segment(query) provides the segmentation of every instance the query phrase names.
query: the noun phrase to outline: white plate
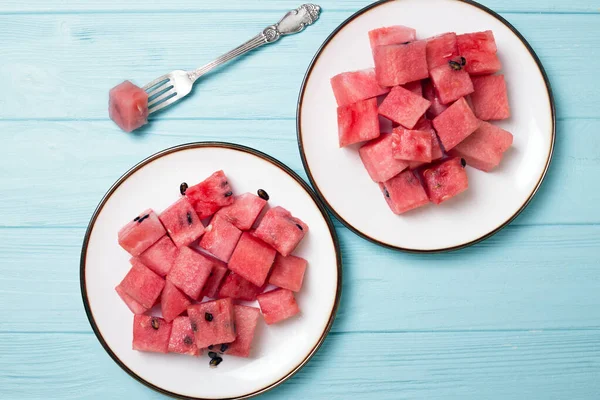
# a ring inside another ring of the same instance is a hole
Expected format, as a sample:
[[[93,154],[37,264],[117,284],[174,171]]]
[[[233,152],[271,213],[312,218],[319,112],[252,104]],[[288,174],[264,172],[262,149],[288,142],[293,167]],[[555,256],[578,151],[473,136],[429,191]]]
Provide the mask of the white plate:
[[[250,397],[278,385],[299,370],[319,348],[332,325],[341,293],[341,259],[336,235],[327,213],[309,187],[291,170],[276,160],[258,151],[241,146],[223,143],[194,143],[165,150],[150,157],[134,167],[115,183],[102,200],[92,218],[84,242],[81,260],[81,289],[86,312],[95,333],[110,356],[128,373],[145,384],[168,395],[189,398],[217,399]],[[252,356],[248,359],[226,356],[218,368],[210,369],[208,356],[195,357],[171,354],[154,354],[132,351],[132,314],[113,290],[129,269],[129,256],[117,243],[117,230],[142,210],[153,207],[158,213],[179,198],[179,186],[182,181],[194,184],[223,168],[235,193],[256,192],[260,187],[270,194],[269,205],[282,205],[309,225],[310,231],[294,253],[308,260],[308,266],[302,290],[296,297],[301,309],[301,315],[268,328],[261,319],[254,339]]]
[[[300,94],[298,109],[298,140],[305,168],[314,188],[340,221],[361,236],[376,243],[396,249],[421,252],[444,251],[463,247],[489,237],[506,225],[525,208],[541,184],[550,162],[554,143],[555,116],[551,92],[543,67],[526,41],[508,22],[490,10],[474,2],[457,0],[390,0],[376,3],[356,13],[333,32],[317,53],[307,72]],[[506,154],[501,166],[490,174],[468,167],[469,187],[467,192],[439,206],[430,205],[400,216],[394,215],[389,209],[378,187],[369,177],[358,155],[357,147],[338,149],[336,102],[329,81],[337,73],[373,67],[373,62],[367,32],[372,29],[399,24],[416,28],[419,39],[450,31],[460,33],[487,30],[494,32],[507,83],[512,117],[498,125],[514,134],[514,145]]]

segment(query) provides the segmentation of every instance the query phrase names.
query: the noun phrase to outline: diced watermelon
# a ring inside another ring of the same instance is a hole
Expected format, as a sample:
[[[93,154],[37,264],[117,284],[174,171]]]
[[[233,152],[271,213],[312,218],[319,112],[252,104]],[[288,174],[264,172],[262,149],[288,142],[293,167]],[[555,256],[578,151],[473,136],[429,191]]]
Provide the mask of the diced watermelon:
[[[416,30],[409,27],[398,25],[385,27],[372,30],[368,32],[371,47],[373,51],[378,46],[397,44],[401,44],[414,41],[416,40]]]
[[[451,150],[450,155],[456,157],[464,158],[467,164],[475,168],[488,172],[499,165],[504,153],[512,145],[513,139],[513,135],[509,132],[487,122],[483,121],[478,129],[466,139]]]
[[[382,95],[389,92],[389,88],[379,86],[377,82],[374,69],[368,69],[341,73],[331,78],[331,84],[338,106],[343,106]]]
[[[185,195],[192,205],[200,219],[204,219],[210,217],[221,208],[233,203],[233,193],[226,176],[221,169],[202,182],[196,185],[190,187],[186,190]]]
[[[497,48],[492,30],[486,30],[488,31],[475,32],[462,34],[457,36],[457,43],[461,56],[464,52],[473,51],[479,51],[492,54],[497,52]]]
[[[491,74],[501,70],[501,64],[497,54],[497,48],[494,37],[493,32],[489,30],[487,31],[463,34],[457,36],[457,43],[459,54],[465,58],[467,62],[465,68],[468,73],[474,75]]]
[[[151,209],[147,209],[119,230],[118,235],[118,241],[121,246],[133,256],[137,256],[155,243],[166,234],[166,232],[155,212]]]
[[[380,132],[376,98],[366,100],[357,102],[346,106],[337,107],[339,147],[342,147],[376,138],[379,136]]]
[[[379,113],[389,119],[410,129],[412,129],[417,122],[425,113],[431,104],[429,101],[400,86],[393,88],[388,96],[387,96],[379,107]]]
[[[474,112],[477,117],[482,120],[502,120],[510,117],[510,109],[508,101],[507,90],[504,75],[488,76],[473,77],[474,92],[470,97]]]
[[[159,275],[163,277],[169,272],[179,252],[177,248],[169,237],[165,235],[164,237],[151,246],[137,258],[145,265]]]
[[[276,252],[272,247],[250,233],[244,231],[232,255],[228,265],[229,269],[235,272],[255,285],[260,287],[264,284],[275,258]],[[299,230],[296,226],[295,230]]]
[[[251,352],[253,338],[260,314],[260,310],[258,308],[239,305],[234,305],[234,312],[237,337],[232,343],[221,346],[226,354],[241,357],[249,357]]]
[[[441,102],[430,80],[425,80],[423,86],[423,97],[430,101],[431,105],[426,114],[427,117],[432,119],[443,112],[448,106],[441,103]]]
[[[436,160],[443,157],[444,154],[439,142],[439,140],[436,132],[432,125],[431,121],[425,118],[421,118],[417,123],[413,129],[421,131],[427,131],[431,133],[432,141],[432,160]]]
[[[166,321],[162,318],[143,315],[135,315],[133,322],[133,339],[132,346],[133,350],[148,352],[168,353],[169,341],[172,329],[172,324]]]
[[[190,202],[186,197],[182,197],[159,215],[159,218],[166,229],[174,244],[178,247],[187,246],[199,238],[204,232],[204,226]]]
[[[428,71],[426,55],[426,41],[417,41],[406,44],[379,46],[374,49],[375,71],[378,83],[382,86],[393,86],[402,85],[406,83],[423,79],[428,77]]]
[[[414,82],[410,82],[403,85],[401,86],[408,90],[414,94],[418,96],[423,97],[423,90],[422,86],[421,81],[412,81]]]
[[[393,157],[392,148],[392,134],[384,133],[378,138],[369,142],[361,147],[359,150],[360,157],[372,180],[376,182],[382,182],[388,180],[408,167],[408,162],[402,160],[398,160]]]
[[[228,262],[243,231],[241,231],[223,217],[219,216],[215,216],[205,230],[205,233],[198,245],[223,262]]]
[[[248,301],[252,301],[256,300],[256,296],[261,293],[262,287],[257,286],[245,279],[241,275],[231,272],[226,278],[220,288],[218,296],[220,298],[225,298],[229,297],[233,299],[238,299]]]
[[[249,230],[257,219],[267,202],[263,199],[251,193],[247,193],[237,196],[235,196],[233,204],[225,207],[218,211],[216,215],[224,218],[239,229],[242,230]]]
[[[137,314],[142,314],[149,310],[143,306],[126,293],[122,287],[119,284],[115,289],[118,294],[125,303],[132,313]]]
[[[193,356],[197,356],[201,353],[196,345],[195,336],[192,330],[189,317],[185,316],[179,316],[172,321],[172,329],[169,341],[168,350],[169,352],[189,355]]]
[[[432,136],[430,132],[426,131],[409,130],[401,127],[393,129],[392,138],[392,153],[394,158],[409,161],[414,161],[431,162],[432,158]]]
[[[468,187],[468,179],[460,158],[452,158],[430,167],[423,171],[423,181],[429,198],[434,204],[439,204],[465,191]]]
[[[269,279],[269,283],[284,289],[288,289],[295,292],[298,292],[302,286],[305,272],[307,266],[307,262],[305,259],[291,255],[285,257],[279,254],[276,257]]]
[[[166,321],[172,321],[187,309],[191,302],[186,295],[179,291],[174,284],[167,280],[161,296],[161,309],[163,317]]]
[[[274,248],[281,254],[286,256],[293,252],[296,247],[308,232],[308,226],[301,220],[292,216],[290,212],[282,207],[278,206],[271,209],[264,216],[256,230],[255,235]]]
[[[420,207],[429,203],[428,197],[419,180],[411,170],[406,170],[395,177],[383,183],[378,184],[391,210],[396,214],[401,214],[413,209]]]
[[[144,308],[149,309],[155,304],[164,287],[165,283],[164,279],[163,279],[140,262],[135,258],[131,260],[132,267],[119,285],[124,292],[134,300],[142,305]]]
[[[223,280],[227,274],[228,270],[226,264],[219,261],[222,265],[214,264],[210,275],[206,282],[202,293],[202,297],[217,298],[220,287]]]
[[[109,93],[109,116],[123,131],[130,132],[139,128],[147,123],[147,118],[149,114],[148,105],[148,94],[142,89],[127,80],[111,89]]]
[[[474,91],[473,84],[469,75],[462,65],[458,61],[451,60],[450,63],[446,63],[430,70],[431,80],[436,90],[441,103],[446,104],[450,103],[473,92]]]
[[[212,269],[212,262],[205,256],[187,247],[182,247],[176,260],[167,277],[173,284],[187,295],[194,300],[198,299],[201,292],[209,276]]]
[[[188,308],[188,313],[192,330],[195,334],[196,344],[199,349],[205,348],[211,345],[233,342],[236,338],[236,332],[233,303],[231,298],[210,301],[199,304],[193,305]]]
[[[476,130],[479,126],[480,122],[475,116],[464,98],[460,98],[447,109],[439,115],[433,121],[433,125],[438,134],[443,146],[446,151],[450,150]]]
[[[289,318],[299,313],[300,311],[295,299],[292,291],[285,289],[277,289],[256,296],[265,321],[269,325],[274,324]]]
[[[454,32],[450,32],[427,39],[427,46],[426,51],[428,67],[430,71],[438,66],[447,64],[452,59],[458,56],[457,37]]]

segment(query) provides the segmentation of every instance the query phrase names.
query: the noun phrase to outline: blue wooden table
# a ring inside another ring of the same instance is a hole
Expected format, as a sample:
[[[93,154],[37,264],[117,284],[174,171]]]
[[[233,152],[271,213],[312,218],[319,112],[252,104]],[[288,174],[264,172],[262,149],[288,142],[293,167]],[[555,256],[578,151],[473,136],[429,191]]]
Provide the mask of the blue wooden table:
[[[367,4],[369,0],[319,0],[324,10],[320,21],[300,35],[264,48],[209,77],[190,99],[163,114],[140,134],[124,134],[107,118],[107,91],[126,77],[140,84],[176,68],[194,68],[239,44],[299,4],[299,0],[174,0],[170,1],[64,0],[1,0],[0,15],[0,399],[157,399],[163,397],[133,380],[110,359],[93,335],[82,307],[78,280],[80,247],[88,220],[104,192],[122,173],[143,158],[163,148],[191,141],[224,140],[251,146],[271,154],[305,177],[296,144],[295,115],[298,91],[308,62],[327,35],[344,19]],[[414,255],[386,250],[360,239],[336,222],[345,259],[343,296],[337,320],[322,349],[297,376],[263,397],[267,399],[491,399],[600,399],[600,78],[600,2],[588,0],[485,0],[485,4],[509,20],[528,39],[546,67],[555,93],[558,116],[556,152],[546,182],[527,210],[501,233],[478,245],[450,254]]]

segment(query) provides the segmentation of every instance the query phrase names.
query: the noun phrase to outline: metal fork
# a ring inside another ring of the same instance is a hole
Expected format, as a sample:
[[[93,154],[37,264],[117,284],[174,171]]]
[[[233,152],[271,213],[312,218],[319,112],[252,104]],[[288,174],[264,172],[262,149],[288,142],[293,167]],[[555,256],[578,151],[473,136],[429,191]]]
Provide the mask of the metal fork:
[[[188,71],[180,70],[175,70],[152,81],[143,87],[149,97],[148,105],[150,114],[166,108],[189,94],[195,82],[202,76],[215,68],[260,46],[275,42],[282,36],[300,32],[317,20],[321,10],[320,6],[312,4],[304,4],[296,9],[290,11],[277,23],[266,28],[256,36],[245,43],[205,65],[195,70]]]

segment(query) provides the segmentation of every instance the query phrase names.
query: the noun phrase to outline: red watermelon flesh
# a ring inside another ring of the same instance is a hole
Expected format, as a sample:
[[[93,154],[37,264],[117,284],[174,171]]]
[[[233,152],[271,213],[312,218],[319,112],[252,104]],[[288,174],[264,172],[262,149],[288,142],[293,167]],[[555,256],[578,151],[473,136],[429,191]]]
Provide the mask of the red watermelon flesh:
[[[412,129],[417,122],[425,113],[431,104],[429,101],[400,86],[393,88],[389,94],[379,107],[379,113],[389,119],[407,128]]]
[[[374,51],[375,70],[378,83],[382,86],[396,86],[423,79],[428,77],[428,71],[426,55],[426,41],[416,41],[407,44],[389,45],[376,47]]]
[[[431,121],[425,118],[421,118],[417,124],[415,125],[414,130],[427,131],[431,133],[432,139],[432,160],[436,160],[443,157],[444,154],[439,142],[439,140],[436,132],[432,125]]]
[[[431,162],[432,158],[432,136],[430,132],[426,131],[409,130],[401,127],[393,129],[392,138],[392,152],[394,158],[409,161],[414,161]]]
[[[229,355],[241,357],[249,357],[251,352],[253,338],[260,314],[260,310],[258,308],[239,305],[234,305],[234,312],[237,335],[237,338],[233,342],[221,347],[226,350],[224,352]]]
[[[402,85],[402,87],[416,95],[422,97],[423,95],[423,90],[422,86],[421,81],[414,81],[406,84]]]
[[[212,270],[204,286],[202,294],[204,298],[204,296],[212,298],[216,298],[218,296],[218,292],[222,282],[228,272],[227,265],[219,260],[214,259]]]
[[[163,277],[169,272],[179,252],[177,248],[169,237],[165,235],[164,237],[151,246],[137,258],[145,265],[159,275]]]
[[[184,312],[191,303],[187,296],[178,290],[176,286],[167,280],[161,297],[161,309],[163,318],[167,321],[173,321],[178,316]]]
[[[450,32],[427,39],[427,46],[426,50],[427,60],[429,70],[448,63],[448,61],[458,56],[459,54],[457,44],[457,37],[454,32]]]
[[[135,315],[133,322],[133,339],[132,346],[133,350],[148,352],[164,353],[168,353],[169,341],[172,329],[172,324],[166,321],[162,318],[143,315]]]
[[[430,80],[425,80],[423,86],[423,97],[430,101],[431,105],[426,114],[427,117],[432,119],[443,112],[448,106],[441,103],[441,102],[433,85]]]
[[[195,336],[192,330],[189,317],[185,316],[179,316],[174,319],[172,325],[172,329],[169,341],[168,350],[169,352],[189,355],[193,356],[197,356],[201,353],[196,345]]]
[[[513,140],[513,136],[510,132],[506,131],[487,122],[483,121],[478,129],[465,140],[451,150],[450,155],[456,157],[464,158],[467,164],[475,168],[488,172],[499,165],[505,151],[511,147]]]
[[[271,209],[265,214],[255,232],[256,237],[257,237],[277,250],[281,254],[285,256],[289,255],[293,251],[308,232],[308,227],[304,222],[297,218],[292,216],[290,212],[282,207],[278,206]]]
[[[215,300],[193,305],[188,308],[188,313],[192,330],[195,334],[196,344],[199,349],[205,348],[211,345],[233,342],[236,338],[236,332],[233,303],[230,297],[225,299]]]
[[[242,233],[241,231],[223,217],[219,216],[215,216],[206,228],[204,235],[198,245],[223,262],[228,262]]]
[[[152,209],[147,209],[119,230],[118,235],[118,241],[121,246],[133,256],[137,256],[155,243],[166,234],[166,232],[157,215]]]
[[[297,292],[301,289],[307,265],[307,261],[305,259],[291,255],[285,257],[278,254],[275,259],[272,271],[269,277],[269,283],[282,288]]]
[[[501,69],[501,64],[497,54],[497,48],[494,37],[493,32],[489,30],[487,31],[463,34],[457,36],[457,43],[459,54],[465,58],[467,62],[465,68],[468,73],[474,75],[489,74],[497,72]]]
[[[262,289],[263,288],[255,285],[238,274],[234,273],[230,273],[226,278],[220,288],[218,296],[220,298],[228,298],[250,301],[256,300],[256,296],[261,293]]]
[[[398,25],[394,26],[384,27],[372,30],[368,32],[371,47],[373,52],[377,46],[399,44],[415,41],[416,39],[416,30],[405,26]]]
[[[137,314],[142,314],[149,310],[135,300],[125,292],[125,290],[119,284],[115,289],[118,294],[125,303],[132,313]]]
[[[177,288],[194,300],[198,299],[201,292],[209,276],[212,269],[212,262],[205,256],[187,247],[182,247],[176,260],[167,277]]]
[[[429,203],[429,200],[425,191],[419,180],[411,169],[401,173],[395,177],[379,185],[384,197],[390,208],[396,214],[401,214],[413,209],[420,207]]]
[[[225,207],[218,211],[216,215],[222,217],[241,230],[249,230],[252,226],[262,211],[267,202],[263,199],[251,193],[247,193],[237,196],[235,196],[233,204]]]
[[[474,92],[470,97],[474,112],[477,117],[482,120],[502,120],[510,117],[510,110],[507,93],[506,83],[503,75],[488,76],[473,77]]]
[[[388,93],[389,89],[378,85],[376,78],[374,69],[363,70],[347,72],[339,74],[331,78],[331,84],[338,106],[345,106],[359,101],[368,99]]]
[[[210,217],[221,208],[233,203],[233,193],[226,176],[221,169],[202,182],[196,185],[190,187],[186,190],[185,195],[192,205],[200,219],[204,219]]]
[[[244,232],[238,243],[228,264],[229,269],[259,287],[264,284],[275,258],[276,251],[262,240],[248,232]],[[293,227],[297,230],[299,228]]]
[[[149,114],[148,105],[148,94],[142,89],[138,87],[129,81],[125,81],[110,90],[109,95],[109,116],[123,131],[130,132],[139,128],[147,123],[147,118]]]
[[[190,202],[186,197],[182,197],[159,215],[159,218],[166,229],[174,244],[178,247],[187,246],[199,238],[204,232],[204,226]]]
[[[423,171],[422,175],[427,194],[430,200],[435,204],[439,204],[465,191],[468,187],[468,179],[460,158],[452,158],[441,163],[430,167]]]
[[[408,162],[402,160],[398,160],[393,157],[392,148],[392,134],[384,133],[378,138],[373,140],[362,146],[359,150],[360,157],[372,180],[376,182],[383,182],[393,177],[408,167]]]
[[[480,122],[474,114],[464,98],[460,98],[447,109],[439,115],[433,121],[433,125],[440,139],[443,146],[446,151],[450,150],[466,138],[479,127]]]
[[[446,104],[450,103],[473,92],[474,91],[473,84],[469,75],[460,63],[455,61],[451,60],[452,64],[446,63],[434,68],[430,72],[431,80],[436,90],[441,103]]]
[[[339,147],[342,147],[376,138],[378,137],[380,133],[376,98],[366,100],[357,102],[346,106],[337,107]]]
[[[137,302],[141,304],[144,308],[149,309],[155,304],[164,287],[165,283],[164,279],[159,276],[140,262],[134,258],[131,261],[132,267],[119,285],[123,291]]]
[[[285,289],[277,289],[256,296],[265,321],[269,325],[274,324],[294,316],[300,312],[300,310],[295,299],[292,291]]]

